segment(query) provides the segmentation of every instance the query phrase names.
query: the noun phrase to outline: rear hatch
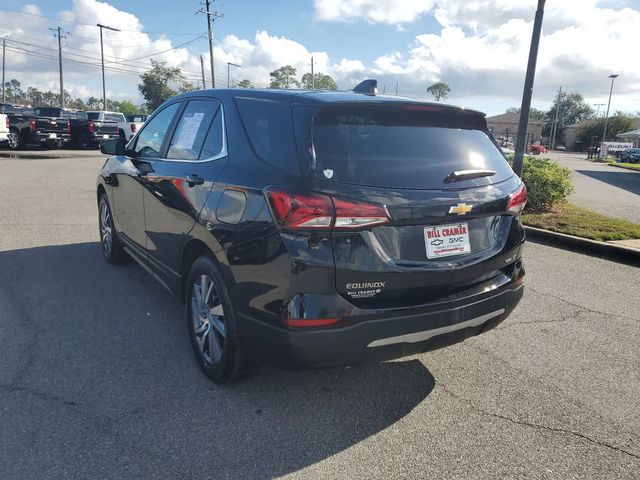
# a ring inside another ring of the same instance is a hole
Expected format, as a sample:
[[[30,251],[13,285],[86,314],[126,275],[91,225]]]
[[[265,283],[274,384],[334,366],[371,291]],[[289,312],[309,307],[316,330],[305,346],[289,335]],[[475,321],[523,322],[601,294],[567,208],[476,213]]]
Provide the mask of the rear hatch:
[[[102,135],[112,136],[119,134],[118,123],[117,119],[111,120],[107,116],[103,121],[99,120],[99,113],[93,112],[89,112],[87,113],[89,121],[88,127],[90,132],[94,133],[98,137]]]
[[[337,221],[332,231],[332,243],[336,272],[336,289],[346,299],[360,308],[393,308],[444,301],[479,289],[496,280],[507,283],[513,270],[514,251],[522,242],[522,229],[514,213],[519,213],[518,207],[508,214],[510,197],[521,188],[521,184],[490,137],[483,114],[456,108],[426,104],[365,102],[354,104],[332,104],[315,111],[311,128],[312,148],[300,148],[299,153],[307,156],[303,166],[307,172],[305,182],[310,189],[331,196],[334,200],[337,219],[341,207],[347,218],[339,229]]]
[[[34,110],[35,116],[35,130],[40,133],[48,133],[50,138],[56,138],[60,135],[70,133],[68,119],[64,118],[60,116],[60,110],[56,108],[38,108]]]

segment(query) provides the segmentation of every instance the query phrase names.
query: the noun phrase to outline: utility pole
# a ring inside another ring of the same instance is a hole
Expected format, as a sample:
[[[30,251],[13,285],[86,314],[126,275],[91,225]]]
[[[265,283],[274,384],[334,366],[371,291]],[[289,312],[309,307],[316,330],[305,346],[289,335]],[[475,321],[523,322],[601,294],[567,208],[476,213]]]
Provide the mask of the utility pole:
[[[213,41],[212,22],[218,18],[222,18],[223,15],[216,12],[210,12],[210,6],[213,0],[205,0],[206,11],[200,10],[200,12],[205,13],[207,18],[208,33],[210,56],[211,80],[212,88],[215,88],[215,73],[214,66],[213,45]]]
[[[599,111],[600,107],[606,105],[603,103],[600,103],[596,104],[592,104],[597,107],[596,116],[597,119],[599,115]]]
[[[57,36],[58,41],[59,53],[59,72],[60,94],[60,104],[61,108],[65,109],[64,94],[63,72],[62,61],[62,50],[61,39],[67,36],[62,36],[61,31],[61,27],[59,26],[56,28],[49,28],[49,30],[53,31],[55,36]],[[70,32],[64,32],[68,34]]]
[[[227,72],[228,82],[227,88],[231,88],[230,75],[230,66],[239,67],[241,66],[239,65],[231,62],[227,62]]]
[[[202,88],[205,89],[206,89],[205,75],[204,68],[204,63],[202,55],[200,55],[201,70],[202,78]]]
[[[100,29],[100,37],[101,55],[102,75],[103,97],[103,111],[107,110],[106,91],[105,78],[104,61],[103,38],[103,29],[105,28],[109,30],[116,31],[120,31],[119,29],[100,24],[96,24]]]
[[[395,90],[395,94],[397,97],[398,93],[398,89],[399,83],[397,80]]]
[[[537,10],[535,16],[527,68],[524,86],[517,137],[513,162],[513,170],[519,176],[521,176],[528,124],[535,72],[540,37],[544,12],[545,0],[538,0]]]
[[[315,85],[314,66],[314,58],[315,57],[311,56],[311,72],[312,86],[312,90],[315,90]]]
[[[3,38],[3,51],[2,72],[2,102],[4,103],[6,100],[5,89],[6,91],[5,82],[5,69],[6,47],[6,38]]]
[[[559,89],[554,117],[550,134],[551,136],[550,141],[550,145],[551,149],[555,149],[555,142],[557,131],[557,125],[560,107],[561,101],[562,86]]]
[[[605,120],[604,128],[601,143],[606,141],[606,137],[608,124],[608,121],[610,106],[612,95],[613,88],[615,79],[620,75],[618,74],[613,74],[608,76],[611,78],[611,84],[609,97]]]

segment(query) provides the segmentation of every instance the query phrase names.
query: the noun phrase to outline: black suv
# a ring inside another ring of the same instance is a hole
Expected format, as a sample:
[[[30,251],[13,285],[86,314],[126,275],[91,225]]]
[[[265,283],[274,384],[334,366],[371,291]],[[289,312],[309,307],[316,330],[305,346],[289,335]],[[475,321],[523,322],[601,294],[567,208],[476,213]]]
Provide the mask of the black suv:
[[[200,366],[216,383],[237,379],[247,361],[264,361],[296,368],[335,366],[390,359],[445,346],[489,330],[507,317],[523,295],[522,247],[525,235],[519,216],[526,202],[526,189],[505,160],[489,132],[482,112],[402,98],[339,92],[228,89],[191,92],[165,101],[126,146],[122,140],[104,142],[102,152],[110,155],[96,182],[103,255],[113,264],[129,256],[143,265],[160,283],[184,302],[190,338]]]

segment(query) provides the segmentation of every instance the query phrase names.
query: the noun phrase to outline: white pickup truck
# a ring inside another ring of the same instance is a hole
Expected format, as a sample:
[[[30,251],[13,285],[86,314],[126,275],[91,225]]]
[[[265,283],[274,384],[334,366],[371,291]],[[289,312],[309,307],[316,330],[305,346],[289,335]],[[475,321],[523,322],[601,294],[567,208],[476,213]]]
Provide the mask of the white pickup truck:
[[[4,114],[0,114],[0,143],[8,141],[9,128],[10,124],[8,115]]]
[[[127,117],[121,112],[98,111],[96,112],[86,112],[91,115],[99,115],[95,120],[102,121],[114,121],[118,123],[118,127],[119,135],[125,138],[127,143],[142,126],[148,115],[139,114],[141,115],[131,115]]]

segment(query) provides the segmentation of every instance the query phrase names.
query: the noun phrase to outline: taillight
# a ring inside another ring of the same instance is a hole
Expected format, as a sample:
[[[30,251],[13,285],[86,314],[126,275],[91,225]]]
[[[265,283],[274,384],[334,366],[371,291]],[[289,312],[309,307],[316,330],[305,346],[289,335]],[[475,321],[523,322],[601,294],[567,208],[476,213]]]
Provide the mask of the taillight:
[[[507,212],[516,215],[522,212],[527,202],[527,190],[524,184],[520,184],[522,185],[512,194],[509,197],[507,205]]]
[[[89,121],[88,124],[88,131],[91,133],[93,133],[95,129],[95,126],[93,122]]]
[[[8,116],[5,117],[6,123],[6,128],[9,129],[10,125],[10,120]]]
[[[381,205],[367,203],[363,202],[334,198],[333,200],[335,208],[335,218],[334,229],[350,229],[386,223],[390,220],[387,208]]]
[[[365,202],[348,200],[341,198],[333,198],[327,195],[311,193],[295,193],[284,190],[270,188],[265,191],[277,223],[284,229],[355,229],[387,223],[391,219],[385,206]]]
[[[131,132],[134,133],[136,132],[136,125],[135,123],[131,123]]]
[[[323,229],[330,228],[332,224],[334,216],[333,204],[330,197],[318,194],[296,193],[287,192],[282,190],[269,189],[266,193],[277,221],[281,227],[288,229]]]
[[[29,129],[32,131],[36,131],[36,123],[35,119],[30,119],[29,122]]]
[[[70,133],[71,133],[71,127],[70,120],[67,120],[67,132]]]

